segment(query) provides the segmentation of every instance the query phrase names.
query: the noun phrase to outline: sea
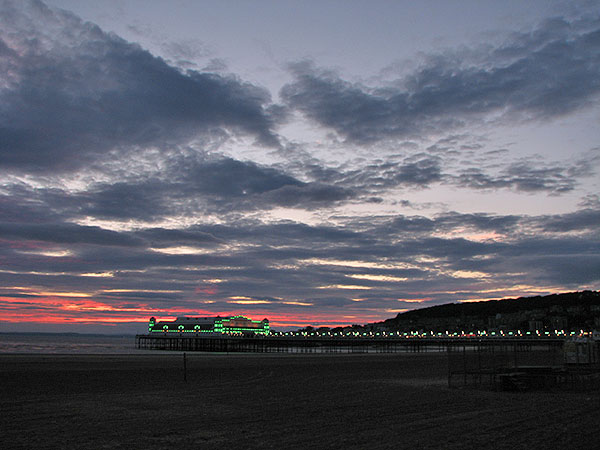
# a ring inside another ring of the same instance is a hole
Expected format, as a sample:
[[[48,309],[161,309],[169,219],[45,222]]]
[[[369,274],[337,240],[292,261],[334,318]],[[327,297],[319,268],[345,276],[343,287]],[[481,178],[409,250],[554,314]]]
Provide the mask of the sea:
[[[95,354],[139,354],[150,353],[146,350],[135,349],[135,335],[115,335],[93,334],[63,333],[0,333],[0,353],[9,354]]]

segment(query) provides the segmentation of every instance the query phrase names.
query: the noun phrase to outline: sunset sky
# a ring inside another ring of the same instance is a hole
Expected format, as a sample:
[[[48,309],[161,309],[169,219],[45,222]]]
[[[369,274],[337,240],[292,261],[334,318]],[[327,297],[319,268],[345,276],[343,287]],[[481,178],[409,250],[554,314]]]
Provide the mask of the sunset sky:
[[[143,332],[149,318],[242,314],[255,319],[269,318],[276,330],[302,326],[342,325],[380,321],[407,310],[445,303],[519,297],[600,287],[600,1],[425,0],[421,1],[247,1],[51,0],[44,2],[0,1],[0,331],[57,331],[127,333]]]

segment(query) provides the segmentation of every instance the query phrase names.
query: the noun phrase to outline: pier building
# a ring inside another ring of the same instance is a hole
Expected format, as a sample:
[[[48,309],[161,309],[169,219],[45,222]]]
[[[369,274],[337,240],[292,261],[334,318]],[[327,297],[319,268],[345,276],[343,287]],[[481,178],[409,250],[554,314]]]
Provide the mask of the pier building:
[[[235,316],[225,317],[215,316],[217,317],[178,317],[173,321],[159,321],[158,323],[154,317],[150,318],[148,329],[149,333],[190,333],[215,334],[249,334],[268,335],[270,331],[270,327],[268,319],[264,319],[260,321],[250,319],[240,315]]]

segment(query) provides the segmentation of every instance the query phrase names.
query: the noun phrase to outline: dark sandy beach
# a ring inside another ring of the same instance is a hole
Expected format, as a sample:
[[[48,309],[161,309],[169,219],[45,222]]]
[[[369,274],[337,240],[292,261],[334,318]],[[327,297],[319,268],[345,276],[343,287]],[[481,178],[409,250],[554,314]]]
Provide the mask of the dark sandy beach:
[[[3,449],[180,449],[337,448],[374,449],[454,449],[477,448],[517,449],[525,448],[568,449],[600,448],[600,392],[546,392],[512,393],[465,389],[449,389],[446,382],[447,364],[445,354],[278,355],[221,355],[187,354],[187,383],[183,379],[182,355],[177,354],[97,356],[0,355],[1,431]]]

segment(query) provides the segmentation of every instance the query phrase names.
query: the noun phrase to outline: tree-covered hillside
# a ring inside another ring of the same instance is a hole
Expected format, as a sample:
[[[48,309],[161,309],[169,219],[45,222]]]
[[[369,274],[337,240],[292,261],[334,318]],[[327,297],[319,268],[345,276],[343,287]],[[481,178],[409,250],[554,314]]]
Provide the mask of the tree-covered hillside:
[[[392,330],[406,331],[411,330],[451,331],[460,330],[491,329],[552,330],[600,329],[600,291],[583,291],[542,296],[464,303],[453,303],[414,310],[398,314],[395,318],[386,320],[379,325]]]

